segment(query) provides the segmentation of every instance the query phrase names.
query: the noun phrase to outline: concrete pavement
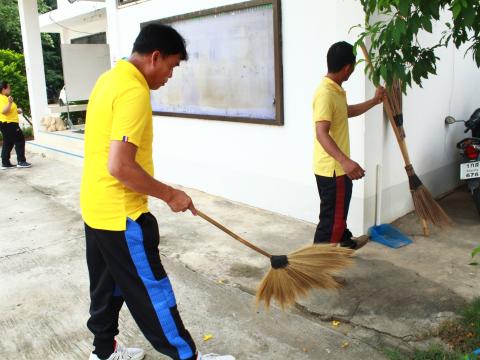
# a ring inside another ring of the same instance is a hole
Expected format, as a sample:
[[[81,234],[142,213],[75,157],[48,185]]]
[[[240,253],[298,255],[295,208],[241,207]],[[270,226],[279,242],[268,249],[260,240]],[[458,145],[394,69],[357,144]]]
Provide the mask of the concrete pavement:
[[[468,194],[462,189],[444,199],[441,203],[458,225],[446,232],[433,229],[431,238],[415,236],[422,231],[413,214],[400,219],[396,225],[415,239],[414,244],[395,250],[372,243],[356,254],[356,266],[345,275],[349,283],[337,293],[316,292],[285,314],[275,308],[268,312],[255,310],[252,294],[269,265],[268,260],[233,240],[200,218],[185,214],[174,214],[160,201],[153,199],[150,206],[160,225],[162,261],[170,275],[183,318],[202,352],[230,353],[241,359],[384,359],[383,346],[419,346],[430,340],[429,330],[444,319],[451,317],[466,301],[478,295],[479,268],[469,266],[469,252],[477,245],[480,222]],[[59,162],[38,155],[28,157],[35,164],[32,168],[0,171],[0,224],[3,230],[0,240],[0,352],[2,359],[86,359],[91,348],[91,337],[85,325],[88,315],[88,282],[84,251],[83,226],[78,207],[79,184],[81,169],[78,165]],[[246,238],[273,253],[286,253],[310,242],[313,236],[315,225],[236,203],[191,189],[185,189],[193,198],[197,207]],[[122,311],[119,340],[128,344],[145,346],[149,359],[162,359],[143,338],[125,307]],[[212,339],[205,342],[201,339],[208,334],[214,335]],[[339,326],[332,326],[332,319],[340,320]]]

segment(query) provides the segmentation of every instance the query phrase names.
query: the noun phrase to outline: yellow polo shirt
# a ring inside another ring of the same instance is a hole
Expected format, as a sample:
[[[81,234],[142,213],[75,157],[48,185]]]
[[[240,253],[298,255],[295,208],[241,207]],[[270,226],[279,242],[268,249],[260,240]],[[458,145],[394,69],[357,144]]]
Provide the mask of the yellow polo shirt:
[[[93,89],[88,103],[85,132],[85,140],[84,163],[80,200],[81,204],[82,216],[86,224],[95,229],[118,231],[125,230],[127,217],[135,220],[143,213],[148,212],[148,199],[146,195],[135,192],[126,187],[108,172],[108,160],[111,140],[116,140],[128,142],[137,146],[136,161],[146,172],[153,176],[154,170],[152,155],[153,130],[152,123],[152,111],[150,101],[150,92],[147,82],[139,70],[130,62],[122,60],[118,62],[114,68],[101,75]]]
[[[8,104],[8,97],[2,94],[0,94],[0,120],[1,122],[12,123],[19,123],[19,118],[17,109],[17,105],[13,102],[11,106],[10,110],[7,114],[3,114],[3,110]]]
[[[321,121],[330,121],[330,135],[339,148],[346,156],[350,157],[349,131],[348,122],[348,113],[346,97],[346,93],[342,87],[329,78],[325,77],[316,91],[313,100],[314,149],[313,164],[314,173],[321,176],[330,177],[344,175],[345,173],[339,162],[327,153],[317,139],[316,134],[316,122]]]

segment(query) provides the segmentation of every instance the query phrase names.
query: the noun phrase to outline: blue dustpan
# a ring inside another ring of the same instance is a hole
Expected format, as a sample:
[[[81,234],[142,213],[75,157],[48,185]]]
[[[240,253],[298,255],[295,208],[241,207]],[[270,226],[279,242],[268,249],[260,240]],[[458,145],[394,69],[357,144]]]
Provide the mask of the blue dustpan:
[[[371,240],[382,244],[392,248],[397,248],[405,246],[414,242],[404,234],[394,227],[389,224],[382,224],[380,225],[374,226],[369,229],[369,233]]]

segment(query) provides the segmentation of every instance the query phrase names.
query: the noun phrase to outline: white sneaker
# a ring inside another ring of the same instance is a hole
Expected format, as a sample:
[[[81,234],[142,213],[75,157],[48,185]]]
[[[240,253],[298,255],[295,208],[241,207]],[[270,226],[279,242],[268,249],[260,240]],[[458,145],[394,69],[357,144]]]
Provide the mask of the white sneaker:
[[[110,356],[107,360],[140,360],[144,358],[145,354],[144,349],[134,348],[126,348],[116,342],[115,350]],[[101,360],[96,354],[91,353],[89,359],[90,360]]]
[[[199,352],[198,351],[198,355],[197,360],[235,360],[235,357],[230,355],[220,355],[212,353],[203,355]]]

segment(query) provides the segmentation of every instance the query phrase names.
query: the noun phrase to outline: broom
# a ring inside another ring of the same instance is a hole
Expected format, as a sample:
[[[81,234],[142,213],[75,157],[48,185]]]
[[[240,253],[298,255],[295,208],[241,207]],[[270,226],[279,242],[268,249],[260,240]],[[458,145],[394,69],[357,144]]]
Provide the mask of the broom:
[[[341,285],[334,279],[333,275],[353,263],[352,258],[354,251],[350,249],[328,245],[311,245],[300,249],[288,255],[272,255],[252,244],[197,209],[197,214],[238,241],[257,252],[269,258],[271,263],[271,268],[263,278],[257,289],[256,297],[257,307],[262,301],[268,309],[272,299],[276,300],[282,309],[295,303],[298,298],[305,297],[311,288],[324,289],[336,289]]]
[[[401,98],[402,94],[400,81],[396,79],[391,87],[387,91],[387,99],[383,100],[385,111],[396,136],[405,164],[405,169],[408,176],[410,189],[416,213],[421,220],[425,236],[429,236],[429,232],[427,222],[428,221],[437,226],[444,227],[452,225],[452,221],[435,200],[431,194],[415,173],[409,157],[409,155],[405,140],[405,133],[403,129],[402,101]],[[364,44],[360,43],[367,65],[371,67],[372,65],[368,52]]]

